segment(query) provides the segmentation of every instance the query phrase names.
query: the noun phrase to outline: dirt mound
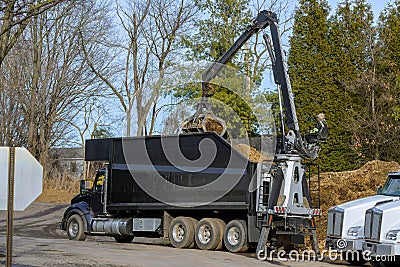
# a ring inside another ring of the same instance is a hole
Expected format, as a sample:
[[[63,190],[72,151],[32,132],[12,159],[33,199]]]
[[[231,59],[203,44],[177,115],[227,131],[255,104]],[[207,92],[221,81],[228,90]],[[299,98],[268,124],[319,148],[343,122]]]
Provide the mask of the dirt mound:
[[[318,233],[321,248],[323,248],[324,241],[326,236],[327,211],[330,207],[349,201],[373,195],[376,193],[376,186],[383,185],[387,177],[387,173],[391,171],[399,171],[399,164],[395,162],[385,162],[376,160],[367,163],[362,167],[353,171],[321,173],[320,177],[321,179],[321,207],[323,214],[320,219]]]
[[[248,145],[244,144],[239,144],[234,147],[240,152],[240,153],[251,161],[254,162],[261,162],[265,160],[271,160],[271,158],[265,155],[260,151]]]

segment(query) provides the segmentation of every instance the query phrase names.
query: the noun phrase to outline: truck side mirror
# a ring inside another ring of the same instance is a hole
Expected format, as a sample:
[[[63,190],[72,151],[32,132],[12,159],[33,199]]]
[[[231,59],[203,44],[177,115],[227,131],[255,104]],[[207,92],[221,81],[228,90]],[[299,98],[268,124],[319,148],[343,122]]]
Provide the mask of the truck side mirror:
[[[377,186],[376,190],[376,194],[379,195],[380,194],[382,190],[382,186]]]
[[[87,194],[89,190],[90,191],[92,187],[92,181],[80,180],[80,194],[83,195]]]

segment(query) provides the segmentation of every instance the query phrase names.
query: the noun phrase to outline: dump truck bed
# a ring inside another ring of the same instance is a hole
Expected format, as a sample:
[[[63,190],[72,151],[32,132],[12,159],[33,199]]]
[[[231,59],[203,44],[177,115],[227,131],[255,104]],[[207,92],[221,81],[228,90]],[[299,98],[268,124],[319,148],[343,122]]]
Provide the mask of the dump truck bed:
[[[214,133],[198,133],[181,135],[136,137],[86,140],[85,161],[103,161],[109,163],[109,175],[107,185],[107,207],[111,210],[127,209],[150,210],[189,209],[238,210],[245,210],[254,209],[255,203],[255,193],[249,192],[249,186],[251,182],[255,183],[256,179],[252,179],[256,172],[257,164],[248,160],[221,137]]]

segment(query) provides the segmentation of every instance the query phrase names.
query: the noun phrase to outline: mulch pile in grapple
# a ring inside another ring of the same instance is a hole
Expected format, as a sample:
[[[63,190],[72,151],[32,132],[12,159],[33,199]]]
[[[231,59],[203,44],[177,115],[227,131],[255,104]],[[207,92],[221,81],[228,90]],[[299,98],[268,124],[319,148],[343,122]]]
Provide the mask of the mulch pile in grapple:
[[[325,237],[326,239],[327,210],[331,207],[342,203],[376,194],[376,189],[378,185],[383,185],[387,177],[388,172],[394,171],[398,171],[400,165],[396,162],[385,162],[377,160],[366,163],[363,167],[352,171],[320,173],[321,183],[321,207],[323,214],[319,220],[318,233],[320,248],[323,248]]]
[[[211,117],[206,117],[205,120],[206,120],[205,125],[206,131],[211,132],[215,132],[220,135],[221,135],[224,129],[223,125],[221,125],[221,123]]]

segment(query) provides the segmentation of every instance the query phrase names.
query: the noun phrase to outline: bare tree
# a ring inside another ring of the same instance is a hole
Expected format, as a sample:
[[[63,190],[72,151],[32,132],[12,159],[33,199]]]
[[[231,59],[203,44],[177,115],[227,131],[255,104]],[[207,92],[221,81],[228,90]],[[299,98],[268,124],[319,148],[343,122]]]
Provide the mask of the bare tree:
[[[250,5],[252,11],[255,15],[262,10],[270,10],[277,14],[279,20],[279,24],[281,35],[281,37],[283,40],[288,37],[286,36],[291,30],[294,17],[292,7],[295,1],[291,0],[254,0]],[[248,49],[249,49],[248,58],[245,60],[252,62],[251,67],[248,63],[246,73],[249,77],[255,78],[259,77],[266,68],[270,65],[270,61],[264,41],[262,37],[263,33],[264,32],[260,32],[255,35],[255,37],[249,40]]]
[[[83,105],[81,110],[77,110],[77,120],[66,120],[66,122],[70,124],[72,128],[74,128],[78,134],[79,142],[77,139],[76,142],[84,149],[86,139],[91,139],[95,138],[111,126],[110,120],[106,123],[104,118],[109,118],[107,110],[104,107],[101,102],[96,99],[92,98],[88,98],[85,104]],[[103,134],[102,138],[103,137],[110,137]]]
[[[125,45],[118,45],[105,42],[98,42],[97,46],[104,46],[114,55],[109,60],[102,65],[93,59],[93,50],[97,48],[95,45],[89,46],[83,38],[82,41],[82,49],[86,62],[91,70],[101,81],[105,83],[112,92],[118,99],[125,115],[126,121],[126,135],[130,136],[131,132],[132,118],[132,111],[137,90],[144,82],[149,62],[150,53],[139,41],[143,35],[144,21],[148,14],[150,0],[145,2],[141,1],[136,1],[129,4],[129,13],[117,3],[117,14],[124,31],[128,37]],[[115,64],[114,60],[120,53],[124,53],[124,63]],[[115,76],[122,77],[122,80]]]
[[[149,47],[152,47],[151,52],[157,60],[156,68],[158,75],[158,84],[162,83],[165,69],[176,63],[178,57],[179,60],[179,37],[187,33],[191,26],[192,20],[197,11],[194,4],[182,0],[178,1],[174,0],[158,0],[153,2],[150,8],[149,17],[152,19],[148,21],[148,31],[146,31],[145,37]],[[159,88],[151,91],[146,98],[144,92],[138,92],[137,103],[136,105],[138,117],[138,129],[146,129],[146,120],[151,108],[150,128],[148,134],[152,135],[157,115],[160,111],[157,107],[158,102],[161,92]]]
[[[78,4],[71,2],[66,2],[53,8],[51,11],[32,17],[27,28],[26,34],[18,43],[13,50],[19,49],[10,54],[10,60],[6,59],[5,63],[14,64],[17,69],[14,76],[18,74],[18,79],[10,75],[3,75],[4,70],[1,78],[10,81],[14,79],[18,81],[11,84],[14,95],[17,99],[20,106],[21,113],[17,118],[23,118],[25,132],[26,145],[32,154],[46,167],[48,163],[49,148],[59,143],[71,130],[70,122],[77,116],[76,110],[81,110],[88,98],[95,97],[98,89],[94,86],[96,77],[87,69],[79,49],[79,39],[82,34],[96,34],[98,29],[104,24],[104,7],[100,6],[93,0]]]
[[[3,68],[0,69],[0,123],[0,146],[24,146],[27,144],[27,140],[26,136],[27,128],[22,111],[20,102],[14,90],[21,87],[21,61],[19,61],[21,56],[26,56],[26,52],[21,48],[16,49],[21,52],[18,56],[11,53],[8,60],[4,61]]]
[[[0,3],[0,20],[1,24],[0,35],[0,67],[4,59],[5,58],[24,31],[32,18],[50,9],[56,5],[67,0],[42,0],[44,1],[36,0],[2,0]]]
[[[95,66],[95,62],[90,55],[91,48],[83,42],[82,47],[87,63],[92,71],[109,87],[111,91],[119,100],[126,119],[126,135],[132,135],[133,117],[137,118],[137,126],[136,135],[144,135],[148,116],[152,105],[158,100],[158,92],[153,87],[145,85],[149,77],[157,73],[161,73],[170,62],[168,60],[174,50],[177,49],[176,44],[177,36],[182,33],[182,29],[188,22],[193,13],[193,9],[190,4],[185,1],[170,0],[142,1],[131,2],[121,5],[117,2],[116,13],[123,31],[126,37],[122,45],[112,44],[107,44],[114,52],[110,60],[101,67]],[[113,65],[110,71],[111,62],[116,62],[117,56],[123,54],[123,63]]]

